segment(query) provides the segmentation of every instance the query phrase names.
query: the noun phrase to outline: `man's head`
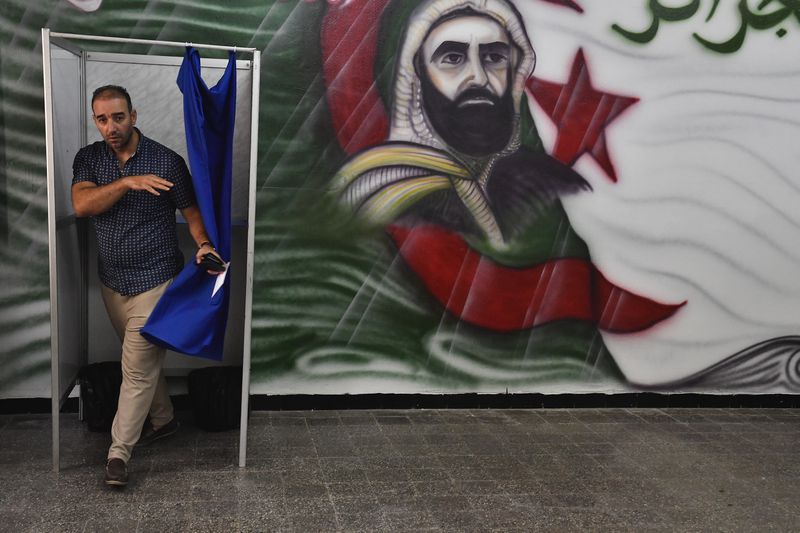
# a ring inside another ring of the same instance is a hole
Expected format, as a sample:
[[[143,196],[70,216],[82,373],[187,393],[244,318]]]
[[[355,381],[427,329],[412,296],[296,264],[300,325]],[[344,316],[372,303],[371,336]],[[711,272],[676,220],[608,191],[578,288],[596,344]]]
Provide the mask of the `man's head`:
[[[132,106],[129,94],[122,86],[109,85],[98,88],[94,91],[91,104],[92,108],[94,123],[106,143],[114,152],[130,147],[133,137],[137,115]]]
[[[514,113],[510,92],[512,66],[518,54],[506,30],[495,20],[468,9],[443,19],[431,28],[418,53],[415,63],[422,86],[423,106],[435,130],[447,143],[460,152],[476,156],[484,156],[502,150],[508,143],[512,134]]]
[[[424,0],[410,15],[396,63],[389,140],[406,141],[477,157],[514,152],[520,145],[520,118],[525,91],[525,83],[535,66],[535,55],[520,15],[510,0]]]

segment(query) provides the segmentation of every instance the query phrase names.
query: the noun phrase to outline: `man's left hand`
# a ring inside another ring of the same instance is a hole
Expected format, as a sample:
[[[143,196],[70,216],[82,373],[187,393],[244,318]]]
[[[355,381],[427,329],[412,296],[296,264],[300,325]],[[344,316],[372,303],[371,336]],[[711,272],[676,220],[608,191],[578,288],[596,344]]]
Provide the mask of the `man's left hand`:
[[[210,244],[205,243],[199,247],[197,251],[195,256],[195,260],[196,264],[199,264],[205,255],[210,253],[216,257],[224,264],[224,262],[221,257],[217,252]],[[218,271],[206,270],[209,275],[218,275],[223,272]]]

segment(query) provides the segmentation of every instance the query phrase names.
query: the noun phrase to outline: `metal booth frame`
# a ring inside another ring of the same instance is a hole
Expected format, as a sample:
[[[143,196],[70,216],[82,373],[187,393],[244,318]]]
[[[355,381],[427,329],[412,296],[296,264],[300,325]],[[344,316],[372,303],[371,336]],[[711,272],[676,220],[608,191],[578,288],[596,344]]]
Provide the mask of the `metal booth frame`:
[[[60,376],[59,286],[57,252],[57,228],[74,222],[74,214],[71,220],[58,220],[56,208],[56,179],[53,83],[51,43],[78,56],[80,63],[80,114],[82,123],[80,145],[85,146],[87,142],[85,125],[86,57],[90,51],[70,41],[98,41],[108,43],[135,44],[184,48],[190,46],[199,49],[219,50],[252,55],[251,68],[251,98],[249,171],[247,212],[246,262],[244,306],[241,413],[238,458],[239,468],[246,465],[246,455],[249,403],[253,280],[254,260],[255,206],[257,169],[261,55],[257,48],[156,40],[125,38],[54,32],[45,27],[41,31],[42,45],[46,150],[49,259],[51,326],[51,344],[52,450],[54,473],[60,470],[60,421],[59,414],[78,376]],[[165,57],[153,55],[151,64],[157,64]],[[66,392],[62,391],[62,382],[66,378],[69,382]],[[137,57],[147,58],[150,54],[128,54]],[[78,280],[84,290],[84,300],[86,279]]]

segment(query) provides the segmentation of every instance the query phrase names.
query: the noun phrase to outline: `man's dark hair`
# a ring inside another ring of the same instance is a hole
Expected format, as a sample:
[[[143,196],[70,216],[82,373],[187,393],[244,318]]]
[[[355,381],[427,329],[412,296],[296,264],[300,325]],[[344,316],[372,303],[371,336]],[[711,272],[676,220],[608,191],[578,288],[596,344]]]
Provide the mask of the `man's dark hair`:
[[[129,94],[125,88],[117,85],[105,85],[94,90],[91,102],[92,109],[95,100],[99,98],[116,97],[121,97],[126,100],[129,112],[132,112],[132,102]]]

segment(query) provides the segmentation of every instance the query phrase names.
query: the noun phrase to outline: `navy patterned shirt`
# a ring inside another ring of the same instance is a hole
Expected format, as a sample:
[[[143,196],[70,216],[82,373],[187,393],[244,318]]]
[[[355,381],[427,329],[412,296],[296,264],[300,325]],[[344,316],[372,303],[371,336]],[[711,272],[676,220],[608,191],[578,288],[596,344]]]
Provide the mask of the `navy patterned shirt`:
[[[172,150],[139,133],[139,142],[135,153],[121,169],[114,153],[103,140],[84,147],[76,154],[73,165],[73,184],[86,181],[102,186],[126,176],[153,174],[174,183],[172,189],[157,196],[145,191],[129,191],[108,211],[92,217],[97,237],[99,254],[98,269],[101,282],[117,293],[127,296],[139,294],[155,287],[175,276],[183,266],[183,257],[178,245],[176,230],[176,210],[192,206],[195,202],[190,173],[183,158]]]

